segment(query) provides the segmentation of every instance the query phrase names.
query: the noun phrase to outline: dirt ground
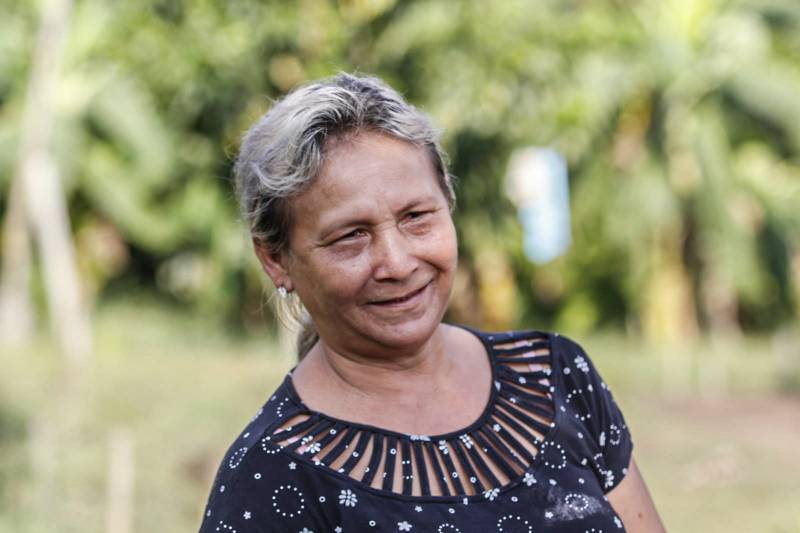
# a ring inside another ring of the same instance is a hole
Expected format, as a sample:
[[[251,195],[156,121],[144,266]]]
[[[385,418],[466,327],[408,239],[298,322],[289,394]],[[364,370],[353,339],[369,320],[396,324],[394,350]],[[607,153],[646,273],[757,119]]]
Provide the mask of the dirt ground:
[[[669,531],[728,532],[800,532],[800,396],[758,395],[699,400],[659,401],[654,399],[622,401],[635,441],[635,454]]]

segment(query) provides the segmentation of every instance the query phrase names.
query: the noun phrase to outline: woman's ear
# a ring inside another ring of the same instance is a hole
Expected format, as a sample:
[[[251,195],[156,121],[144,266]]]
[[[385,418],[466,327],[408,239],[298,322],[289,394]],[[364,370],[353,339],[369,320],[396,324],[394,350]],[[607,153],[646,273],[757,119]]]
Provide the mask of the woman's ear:
[[[275,251],[270,245],[263,240],[253,237],[253,243],[255,252],[264,270],[273,282],[276,287],[283,287],[290,292],[292,291],[292,283],[287,269],[285,266],[285,254],[279,251]]]

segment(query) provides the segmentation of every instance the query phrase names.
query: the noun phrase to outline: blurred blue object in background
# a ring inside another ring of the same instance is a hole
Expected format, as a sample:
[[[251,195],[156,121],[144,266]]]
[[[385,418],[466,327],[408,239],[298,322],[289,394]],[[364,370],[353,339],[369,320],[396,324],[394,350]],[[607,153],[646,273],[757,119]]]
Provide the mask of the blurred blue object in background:
[[[539,264],[548,262],[563,254],[571,245],[571,223],[570,219],[568,175],[566,163],[562,155],[552,148],[527,147],[516,151],[512,154],[508,168],[506,188],[509,197],[518,206],[518,216],[523,228],[523,244],[524,252],[529,259]]]

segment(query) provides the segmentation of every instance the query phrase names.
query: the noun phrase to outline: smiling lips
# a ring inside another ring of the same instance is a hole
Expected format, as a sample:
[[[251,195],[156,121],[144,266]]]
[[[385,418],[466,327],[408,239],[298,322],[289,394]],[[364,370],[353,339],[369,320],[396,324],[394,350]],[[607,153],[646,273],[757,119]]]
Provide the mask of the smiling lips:
[[[376,305],[396,305],[405,303],[413,299],[420,294],[431,284],[428,282],[419,289],[415,290],[401,297],[389,299],[373,301],[369,304]]]

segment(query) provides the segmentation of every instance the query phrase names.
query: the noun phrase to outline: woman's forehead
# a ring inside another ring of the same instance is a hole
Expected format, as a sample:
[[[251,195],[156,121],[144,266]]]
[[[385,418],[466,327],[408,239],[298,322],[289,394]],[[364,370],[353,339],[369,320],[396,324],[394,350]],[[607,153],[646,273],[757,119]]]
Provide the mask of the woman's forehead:
[[[437,180],[435,169],[426,150],[413,144],[384,135],[371,133],[363,134],[331,147],[327,154],[322,169],[309,188],[291,201],[297,223],[312,222],[324,225],[354,214],[388,210],[399,210],[414,202],[445,201]]]
[[[369,163],[387,162],[391,161],[398,164],[428,164],[433,167],[428,152],[422,147],[405,140],[394,137],[385,133],[367,130],[363,131],[340,134],[328,140],[325,145],[323,162],[320,171],[320,175],[331,174],[340,171],[342,166],[346,166],[354,162]]]
[[[342,200],[360,197],[380,196],[384,193],[394,196],[437,188],[438,184],[435,169],[428,153],[425,149],[407,142],[384,135],[371,133],[359,135],[346,142],[338,143],[328,151],[319,173],[308,189],[300,197],[318,196],[328,202],[334,199]]]

